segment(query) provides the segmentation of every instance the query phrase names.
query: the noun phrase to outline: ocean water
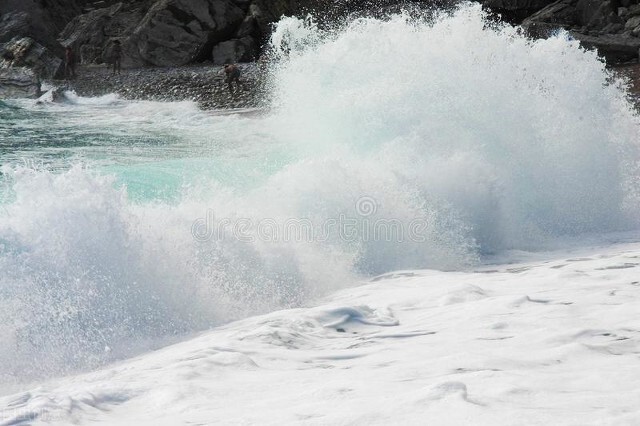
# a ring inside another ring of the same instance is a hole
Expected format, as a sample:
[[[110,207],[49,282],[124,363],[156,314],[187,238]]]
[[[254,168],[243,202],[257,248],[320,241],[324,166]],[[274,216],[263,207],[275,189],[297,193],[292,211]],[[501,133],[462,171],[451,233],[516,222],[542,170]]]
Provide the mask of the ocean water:
[[[496,254],[557,248],[586,236],[595,237],[638,229],[638,148],[640,125],[622,81],[615,79],[593,53],[584,51],[563,33],[549,40],[530,41],[516,28],[490,23],[478,6],[465,5],[450,14],[424,17],[407,14],[381,19],[356,19],[330,29],[319,29],[312,20],[282,19],[272,38],[274,63],[270,78],[273,103],[269,109],[228,114],[199,110],[195,104],[125,101],[114,95],[88,99],[67,92],[66,102],[38,104],[30,100],[4,100],[0,104],[0,381],[10,385],[97,367],[229,321],[267,311],[308,304],[334,290],[350,286],[375,275],[399,269],[463,270],[475,267]]]

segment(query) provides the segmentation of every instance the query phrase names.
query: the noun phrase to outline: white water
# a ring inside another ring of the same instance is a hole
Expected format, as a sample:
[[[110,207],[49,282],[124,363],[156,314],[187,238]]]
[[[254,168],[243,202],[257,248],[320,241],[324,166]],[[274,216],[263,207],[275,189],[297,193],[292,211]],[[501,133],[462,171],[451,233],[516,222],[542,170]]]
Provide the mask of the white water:
[[[622,90],[594,56],[563,36],[533,43],[509,27],[489,27],[478,6],[464,6],[452,16],[444,16],[430,22],[397,15],[388,20],[358,20],[339,30],[326,32],[294,19],[282,20],[274,36],[275,47],[294,47],[273,73],[274,110],[263,119],[208,115],[189,104],[128,103],[111,98],[50,107],[72,126],[84,126],[122,136],[156,134],[165,138],[158,146],[117,145],[119,152],[78,147],[70,162],[83,162],[62,173],[11,167],[4,170],[7,200],[0,214],[0,376],[5,384],[91,367],[231,319],[308,302],[335,289],[350,285],[360,277],[406,268],[466,269],[483,261],[484,256],[512,249],[533,250],[562,246],[566,238],[637,228],[638,121]],[[317,225],[342,216],[356,220],[357,238],[347,241],[334,229],[320,241],[238,241],[229,235],[222,241],[194,239],[193,225],[210,211],[220,218],[258,220],[268,218],[279,228],[290,219],[308,218]],[[398,220],[404,228],[419,219],[425,240],[387,241],[364,237],[376,219]],[[155,187],[135,193],[132,187]]]

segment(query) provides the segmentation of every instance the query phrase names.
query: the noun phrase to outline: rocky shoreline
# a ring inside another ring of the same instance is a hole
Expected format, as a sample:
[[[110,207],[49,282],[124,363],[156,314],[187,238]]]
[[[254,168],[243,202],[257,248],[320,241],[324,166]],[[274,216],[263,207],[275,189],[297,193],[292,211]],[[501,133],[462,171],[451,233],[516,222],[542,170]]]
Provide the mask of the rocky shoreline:
[[[48,86],[73,91],[79,96],[88,97],[96,97],[114,93],[127,100],[174,101],[192,101],[197,103],[200,108],[205,110],[216,109],[260,108],[269,105],[268,72],[254,63],[243,63],[238,65],[242,70],[242,87],[231,94],[228,89],[222,67],[211,64],[201,64],[169,68],[143,68],[123,69],[121,73],[115,76],[107,66],[84,66],[79,68],[77,78],[72,80],[54,80],[46,82]],[[629,93],[635,104],[640,108],[640,64],[627,64],[611,67],[613,72],[630,80]]]
[[[170,101],[193,100],[205,109],[258,107],[265,105],[266,77],[255,63],[276,22],[284,15],[304,16],[312,12],[321,24],[352,15],[376,15],[413,5],[420,10],[447,8],[458,4],[458,0],[351,0],[347,3],[313,0],[136,0],[1,0],[0,5],[0,97],[38,97],[41,81],[50,81],[52,85],[73,90],[81,96],[97,96],[115,92],[125,99],[142,99]],[[481,4],[497,19],[520,25],[532,37],[545,37],[563,28],[588,48],[595,48],[614,70],[628,76],[632,81],[631,92],[636,100],[640,97],[640,72],[637,64],[640,45],[640,0],[480,0]],[[244,88],[233,95],[228,92],[220,64],[242,62]],[[70,48],[71,56],[78,67],[78,77],[70,81],[64,81],[66,52],[64,48]],[[114,47],[121,45],[118,55],[124,68],[121,75],[112,76],[108,64],[114,61]]]
[[[241,81],[243,86],[232,94],[228,89],[222,67],[211,64],[205,64],[168,68],[143,68],[123,69],[120,74],[114,75],[107,66],[85,66],[78,69],[76,79],[51,81],[48,85],[74,91],[80,96],[94,97],[112,93],[118,94],[122,99],[137,100],[176,101],[190,100],[195,102],[203,109],[253,108],[264,106],[268,101],[265,97],[267,80],[267,75],[254,63],[238,64],[242,71]]]

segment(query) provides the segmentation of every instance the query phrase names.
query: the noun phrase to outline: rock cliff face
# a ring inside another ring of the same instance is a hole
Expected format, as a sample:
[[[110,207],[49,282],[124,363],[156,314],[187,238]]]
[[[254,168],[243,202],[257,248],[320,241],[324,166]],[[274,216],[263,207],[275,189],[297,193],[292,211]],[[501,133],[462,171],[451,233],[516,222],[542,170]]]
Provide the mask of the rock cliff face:
[[[153,65],[165,65],[176,66],[204,60],[210,58],[213,46],[232,37],[236,29],[243,20],[245,13],[239,6],[228,0],[159,0],[149,11],[135,30],[132,37],[125,43],[131,45],[131,51],[137,52],[144,62]]]
[[[122,63],[124,67],[160,66],[169,67],[208,61],[219,63],[255,60],[271,30],[271,25],[283,15],[312,13],[327,21],[351,14],[377,15],[405,7],[447,8],[459,0],[187,0],[0,0],[0,47],[1,67],[29,67],[40,79],[59,75],[65,47],[70,46],[81,64],[112,63],[114,41],[120,41],[122,48]],[[509,22],[523,25],[532,35],[544,37],[560,28],[566,29],[585,46],[597,48],[608,61],[615,63],[637,59],[640,46],[640,6],[637,0],[479,0],[489,9]]]
[[[95,9],[75,17],[60,34],[61,43],[79,52],[83,63],[97,63],[110,62],[113,42],[119,40],[123,47],[123,66],[177,66],[211,60],[216,63],[254,60],[269,33],[272,24],[283,15],[294,13],[294,1],[236,0],[149,0],[115,3],[105,8]]]
[[[61,71],[62,60],[55,56],[52,52],[29,37],[15,37],[3,45],[2,57],[0,59],[0,69],[4,69],[16,67],[24,67],[33,70],[40,78],[51,79],[60,75]]]
[[[567,30],[586,47],[598,49],[599,53],[612,63],[619,63],[638,59],[638,52],[640,48],[640,6],[636,0],[557,0],[524,20],[523,26],[536,36],[545,36],[561,28]]]
[[[147,9],[145,2],[118,2],[108,7],[91,10],[74,18],[64,29],[60,34],[60,41],[65,46],[69,46],[79,54],[80,62],[84,64],[97,64],[109,62],[111,58],[111,52],[114,40],[125,41],[131,37],[138,24],[143,18]],[[123,63],[126,67],[145,65],[137,52],[129,52],[129,46],[123,46],[125,55]]]
[[[22,67],[15,67],[11,68],[0,69],[0,99],[5,98],[19,98],[26,97],[35,98],[40,96],[40,83],[38,78],[32,70]]]

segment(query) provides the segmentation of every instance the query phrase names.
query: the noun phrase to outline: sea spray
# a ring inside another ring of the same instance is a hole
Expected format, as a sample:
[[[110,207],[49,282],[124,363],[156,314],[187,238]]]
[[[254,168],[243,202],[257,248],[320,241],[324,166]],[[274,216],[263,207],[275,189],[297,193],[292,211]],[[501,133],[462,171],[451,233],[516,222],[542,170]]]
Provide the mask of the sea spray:
[[[629,183],[636,175],[637,161],[638,121],[620,81],[616,81],[593,52],[586,52],[565,34],[546,40],[531,41],[517,28],[506,25],[489,25],[479,5],[466,5],[451,15],[443,15],[431,25],[400,14],[386,20],[356,19],[338,33],[319,33],[315,27],[295,20],[283,20],[272,38],[275,50],[287,53],[276,75],[275,90],[285,138],[305,155],[338,152],[345,157],[372,162],[372,182],[378,173],[391,173],[421,196],[425,204],[438,202],[450,205],[472,228],[481,253],[511,248],[534,249],[550,237],[628,228],[635,225],[637,217],[621,208],[630,198]],[[379,202],[393,204],[392,199]]]
[[[429,20],[397,14],[384,20],[358,19],[331,32],[292,18],[282,20],[272,38],[277,58],[272,77],[274,109],[264,118],[210,116],[187,103],[170,104],[126,102],[111,97],[29,110],[55,117],[56,121],[28,123],[56,142],[57,133],[72,132],[76,139],[86,133],[90,143],[77,149],[84,167],[75,156],[66,157],[69,166],[46,170],[13,166],[3,169],[0,222],[0,382],[22,381],[95,366],[232,319],[285,307],[299,306],[365,277],[398,269],[433,268],[460,270],[481,262],[484,255],[510,249],[544,249],[568,237],[636,228],[638,121],[622,88],[593,53],[584,51],[564,34],[548,40],[530,41],[513,27],[489,25],[480,7],[465,5],[454,13]],[[103,135],[116,135],[116,145],[99,143]]]

